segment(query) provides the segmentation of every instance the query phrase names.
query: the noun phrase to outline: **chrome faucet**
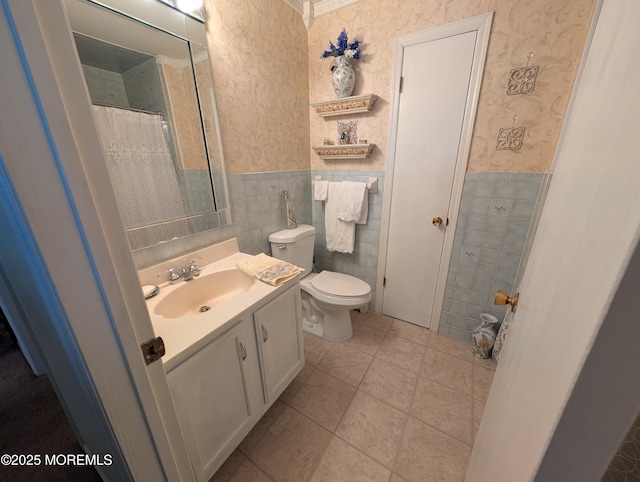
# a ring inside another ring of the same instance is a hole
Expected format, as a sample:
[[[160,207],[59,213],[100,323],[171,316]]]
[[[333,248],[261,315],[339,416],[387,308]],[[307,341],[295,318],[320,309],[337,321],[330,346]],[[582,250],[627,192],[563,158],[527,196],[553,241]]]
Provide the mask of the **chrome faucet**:
[[[172,284],[181,279],[185,281],[191,280],[192,278],[200,275],[200,270],[197,266],[195,260],[192,260],[189,266],[181,269],[180,273],[176,272],[174,268],[169,268],[166,272],[156,275],[159,277],[169,273],[169,283]]]

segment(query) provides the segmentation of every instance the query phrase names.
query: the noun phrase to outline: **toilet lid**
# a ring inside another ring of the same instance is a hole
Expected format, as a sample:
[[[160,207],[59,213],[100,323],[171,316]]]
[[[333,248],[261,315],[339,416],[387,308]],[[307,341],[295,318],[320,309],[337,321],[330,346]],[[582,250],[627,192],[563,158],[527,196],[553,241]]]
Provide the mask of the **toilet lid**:
[[[354,297],[367,295],[371,289],[367,283],[359,279],[349,275],[327,271],[323,271],[315,276],[310,282],[313,287],[325,293],[336,296],[343,296]]]

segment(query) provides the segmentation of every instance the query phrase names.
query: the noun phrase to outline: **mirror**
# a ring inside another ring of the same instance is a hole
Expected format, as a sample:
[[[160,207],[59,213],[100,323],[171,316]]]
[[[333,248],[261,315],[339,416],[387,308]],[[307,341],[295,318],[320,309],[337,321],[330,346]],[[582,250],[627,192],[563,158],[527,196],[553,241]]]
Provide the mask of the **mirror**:
[[[108,5],[90,0],[64,0],[93,108],[94,117],[103,146],[108,171],[131,248],[135,251],[230,224],[231,221],[211,70],[203,23],[159,1],[109,0]]]

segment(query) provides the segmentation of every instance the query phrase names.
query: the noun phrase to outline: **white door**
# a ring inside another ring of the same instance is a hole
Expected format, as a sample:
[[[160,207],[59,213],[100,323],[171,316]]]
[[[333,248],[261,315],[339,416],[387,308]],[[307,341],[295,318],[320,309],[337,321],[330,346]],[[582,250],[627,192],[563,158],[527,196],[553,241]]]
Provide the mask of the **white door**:
[[[636,80],[640,74],[640,59],[633,55],[640,43],[640,3],[634,0],[604,0],[598,19],[557,153],[557,163],[521,286],[522,290],[490,392],[467,473],[468,481],[598,481],[640,407],[640,351],[638,347],[640,336],[638,286],[640,282],[640,195],[640,172],[637,117],[640,95]]]
[[[389,221],[383,294],[382,312],[390,316],[431,328],[432,312],[439,311],[442,302],[436,303],[438,283],[445,283],[441,271],[446,272],[450,251],[444,249],[446,240],[452,242],[452,236],[447,237],[447,230],[453,230],[451,202],[456,174],[463,178],[470,138],[462,134],[472,124],[476,93],[472,74],[478,75],[477,63],[478,27],[452,32],[446,25],[441,34],[433,34],[424,40],[405,47],[402,53],[401,92],[399,98]],[[447,262],[442,264],[443,254]]]

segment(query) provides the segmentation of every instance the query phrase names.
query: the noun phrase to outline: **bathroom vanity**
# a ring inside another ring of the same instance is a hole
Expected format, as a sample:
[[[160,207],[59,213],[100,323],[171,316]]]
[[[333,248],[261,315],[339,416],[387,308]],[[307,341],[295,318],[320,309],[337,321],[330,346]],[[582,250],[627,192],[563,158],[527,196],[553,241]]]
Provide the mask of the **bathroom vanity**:
[[[205,264],[199,264],[201,274],[192,280],[160,285],[160,294],[146,302],[157,334],[163,338],[166,348],[163,362],[170,390],[184,439],[197,480],[208,480],[238,445],[304,366],[299,281],[295,278],[277,287],[270,286],[236,271],[235,263],[250,256],[237,251],[237,243],[233,240],[221,244],[234,253],[210,263],[210,253],[199,253]],[[202,302],[202,286],[225,284],[222,295],[216,295],[208,310],[201,312],[194,308]]]

